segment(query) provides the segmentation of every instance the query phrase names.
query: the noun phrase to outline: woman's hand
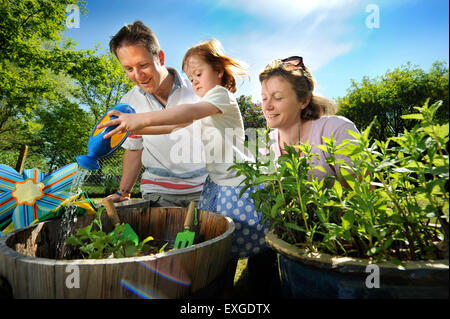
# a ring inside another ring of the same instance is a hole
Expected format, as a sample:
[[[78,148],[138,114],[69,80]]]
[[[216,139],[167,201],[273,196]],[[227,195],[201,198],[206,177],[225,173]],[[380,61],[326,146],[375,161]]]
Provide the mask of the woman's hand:
[[[136,131],[141,129],[146,126],[145,119],[146,117],[142,114],[135,114],[123,113],[116,110],[112,110],[107,113],[109,117],[116,116],[117,118],[104,123],[99,124],[96,129],[101,129],[105,127],[108,127],[117,125],[118,126],[103,136],[105,140],[115,134],[120,134],[126,132]]]

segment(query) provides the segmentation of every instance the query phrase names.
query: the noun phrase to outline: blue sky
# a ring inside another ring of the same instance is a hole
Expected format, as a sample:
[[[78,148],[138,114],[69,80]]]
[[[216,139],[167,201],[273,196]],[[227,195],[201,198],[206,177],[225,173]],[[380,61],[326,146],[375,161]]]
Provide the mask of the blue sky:
[[[252,96],[255,101],[260,100],[259,72],[273,59],[297,55],[303,56],[306,65],[311,71],[317,83],[316,93],[332,98],[345,96],[352,79],[359,81],[365,76],[375,77],[409,62],[426,70],[437,60],[449,62],[449,2],[445,0],[373,0],[369,1],[343,0],[160,0],[89,0],[87,4],[88,15],[80,17],[79,28],[71,28],[64,34],[73,38],[81,49],[89,49],[99,44],[102,48],[101,52],[106,52],[110,38],[124,25],[140,19],[155,32],[166,55],[166,64],[180,70],[183,56],[187,49],[201,41],[216,38],[221,42],[227,55],[243,60],[250,66],[250,80],[240,81],[236,96],[243,94]],[[373,23],[380,22],[373,28],[369,28],[366,22]]]

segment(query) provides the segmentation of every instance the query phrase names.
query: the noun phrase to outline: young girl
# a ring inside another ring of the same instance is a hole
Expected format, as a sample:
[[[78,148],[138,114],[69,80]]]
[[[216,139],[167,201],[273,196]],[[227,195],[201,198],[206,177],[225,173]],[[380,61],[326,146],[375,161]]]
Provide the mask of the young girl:
[[[243,152],[245,137],[243,122],[237,101],[233,94],[236,90],[236,81],[235,77],[245,75],[245,67],[238,61],[224,55],[217,40],[212,40],[195,46],[189,49],[183,59],[182,67],[192,84],[195,94],[202,98],[199,102],[192,104],[183,104],[162,110],[137,114],[126,114],[115,111],[109,112],[109,116],[119,117],[97,127],[119,125],[104,137],[107,138],[114,134],[131,131],[141,134],[165,134],[177,127],[189,125],[193,122],[201,132],[201,137],[204,148],[206,167],[208,174],[199,202],[198,208],[215,212],[228,216],[234,220],[236,228],[232,246],[232,256],[234,260],[245,257],[256,255],[266,249],[265,240],[266,227],[261,224],[261,215],[255,211],[254,202],[249,195],[255,189],[248,189],[240,199],[239,194],[242,187],[238,186],[242,180],[241,176],[237,177],[235,170],[228,170],[233,163],[233,155],[238,161],[249,160]]]

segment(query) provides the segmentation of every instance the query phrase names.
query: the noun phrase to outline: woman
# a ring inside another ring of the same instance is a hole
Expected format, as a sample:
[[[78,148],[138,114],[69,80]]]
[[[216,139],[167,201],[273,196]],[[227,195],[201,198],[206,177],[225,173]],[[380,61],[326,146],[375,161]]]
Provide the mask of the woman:
[[[302,57],[296,56],[284,59],[272,61],[259,75],[262,88],[262,108],[267,124],[272,130],[269,134],[271,141],[271,148],[277,158],[284,152],[284,145],[297,145],[308,142],[312,145],[312,153],[317,153],[320,158],[312,157],[312,167],[320,165],[327,171],[314,170],[314,176],[322,179],[327,175],[339,176],[339,168],[333,167],[326,163],[326,158],[330,155],[313,145],[324,144],[322,137],[334,138],[337,146],[344,140],[353,138],[346,130],[358,131],[354,124],[344,117],[332,115],[336,110],[336,106],[333,101],[313,94],[314,86],[314,81],[310,73],[303,63]],[[255,278],[267,278],[263,281],[265,285],[272,280],[272,284],[280,285],[273,273],[277,268],[276,256],[273,252],[269,251],[248,259],[249,274],[253,274]],[[342,158],[351,164],[350,159],[337,155],[336,158]],[[342,178],[341,183],[346,184]]]
[[[314,176],[322,179],[327,175],[339,176],[339,167],[332,167],[325,161],[329,154],[314,146],[324,144],[322,137],[334,138],[337,146],[347,139],[353,139],[348,130],[359,132],[353,123],[345,117],[333,115],[337,109],[333,101],[313,94],[314,86],[314,81],[309,71],[304,64],[302,57],[294,56],[281,60],[274,60],[261,72],[259,76],[262,87],[262,108],[267,124],[271,128],[270,137],[273,143],[271,146],[277,159],[284,151],[284,145],[296,145],[308,142],[313,146],[312,153],[317,153],[319,158],[313,157],[313,167],[320,164],[326,171],[314,170]],[[344,156],[335,156],[344,159],[351,165],[350,159]]]

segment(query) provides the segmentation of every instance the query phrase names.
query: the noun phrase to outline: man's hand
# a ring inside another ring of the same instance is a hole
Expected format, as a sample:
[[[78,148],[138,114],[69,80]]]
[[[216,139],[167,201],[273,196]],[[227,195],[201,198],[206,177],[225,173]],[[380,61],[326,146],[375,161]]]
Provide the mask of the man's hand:
[[[120,202],[131,199],[129,197],[121,196],[116,193],[115,193],[113,194],[112,194],[106,197],[106,198],[111,200],[111,201],[115,203]]]

